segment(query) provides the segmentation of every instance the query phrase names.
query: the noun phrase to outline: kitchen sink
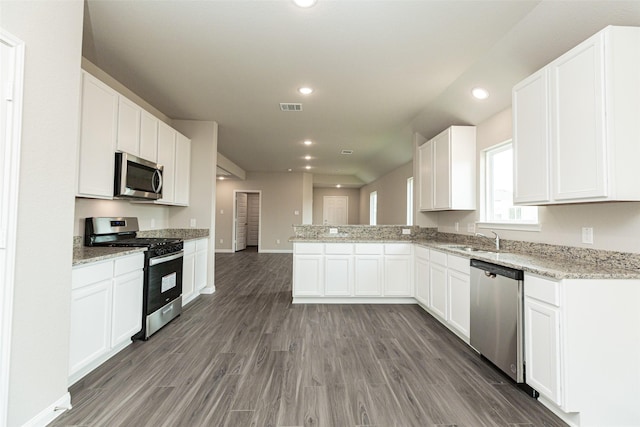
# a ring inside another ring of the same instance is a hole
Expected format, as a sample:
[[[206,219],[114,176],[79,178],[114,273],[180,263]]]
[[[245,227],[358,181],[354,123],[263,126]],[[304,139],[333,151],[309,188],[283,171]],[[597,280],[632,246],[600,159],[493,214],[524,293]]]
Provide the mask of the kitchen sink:
[[[460,250],[461,251],[473,253],[498,253],[498,251],[479,248],[467,246],[465,245],[447,245],[446,247],[450,249]]]

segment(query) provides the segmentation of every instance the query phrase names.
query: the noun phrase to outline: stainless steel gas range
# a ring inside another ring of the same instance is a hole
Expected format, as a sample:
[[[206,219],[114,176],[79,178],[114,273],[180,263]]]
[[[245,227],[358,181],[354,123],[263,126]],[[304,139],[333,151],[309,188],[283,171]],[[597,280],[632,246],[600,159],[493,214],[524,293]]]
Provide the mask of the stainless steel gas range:
[[[145,247],[144,284],[142,330],[131,338],[145,340],[182,313],[182,306],[183,240],[177,239],[136,237],[139,231],[138,219],[134,217],[94,217],[85,219],[85,246],[140,247]]]

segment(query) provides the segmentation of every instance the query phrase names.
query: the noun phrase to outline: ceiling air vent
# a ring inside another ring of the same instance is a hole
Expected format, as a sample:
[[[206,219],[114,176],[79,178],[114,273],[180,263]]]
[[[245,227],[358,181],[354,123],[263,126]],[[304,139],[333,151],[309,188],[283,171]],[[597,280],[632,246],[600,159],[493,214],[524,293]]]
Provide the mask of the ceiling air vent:
[[[302,111],[302,104],[300,103],[279,103],[281,111],[290,112],[295,112]]]
[[[349,155],[353,154],[353,150],[345,149],[344,148],[341,152],[341,154],[345,155]]]

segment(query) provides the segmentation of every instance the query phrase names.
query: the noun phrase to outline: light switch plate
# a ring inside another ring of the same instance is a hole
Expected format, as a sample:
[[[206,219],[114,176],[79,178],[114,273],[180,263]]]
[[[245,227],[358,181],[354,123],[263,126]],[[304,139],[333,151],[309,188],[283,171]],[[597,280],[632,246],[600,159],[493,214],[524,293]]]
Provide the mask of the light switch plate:
[[[593,238],[594,232],[592,227],[583,227],[582,230],[582,243],[589,244],[593,244]]]
[[[405,235],[409,235],[411,234],[411,230],[409,229],[403,228],[402,230],[402,234]]]
[[[329,231],[330,234],[336,234],[338,233],[338,229],[336,228],[330,228]]]
[[[475,233],[475,223],[468,223],[467,226],[467,232],[471,233]]]
[[[191,218],[190,221],[190,226],[191,228],[195,228],[196,226],[196,220],[195,218]]]
[[[299,211],[297,210],[295,210],[294,213],[294,215],[299,215]]]

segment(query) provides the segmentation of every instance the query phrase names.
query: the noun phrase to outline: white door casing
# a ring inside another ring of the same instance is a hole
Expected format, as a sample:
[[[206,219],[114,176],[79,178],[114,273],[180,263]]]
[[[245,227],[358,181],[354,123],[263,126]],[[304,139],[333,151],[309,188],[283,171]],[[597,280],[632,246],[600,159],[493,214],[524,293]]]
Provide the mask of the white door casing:
[[[236,207],[235,212],[235,251],[238,251],[246,249],[247,243],[247,204],[248,200],[247,193],[236,193],[235,204]]]
[[[323,224],[328,225],[344,225],[348,224],[348,196],[323,196]]]
[[[25,47],[22,41],[0,28],[0,97],[0,139],[0,273],[0,323],[0,425],[5,425],[7,421],[9,378],[9,362],[10,354],[12,309],[15,266],[15,251],[17,228],[18,181],[19,177],[20,151],[22,128],[22,103]]]

